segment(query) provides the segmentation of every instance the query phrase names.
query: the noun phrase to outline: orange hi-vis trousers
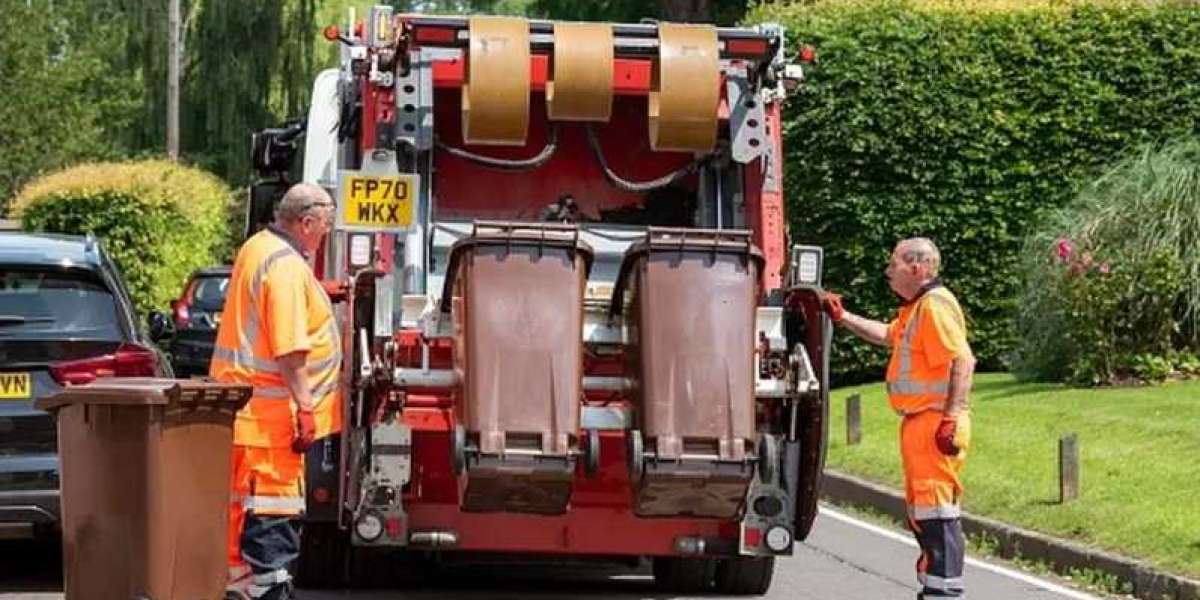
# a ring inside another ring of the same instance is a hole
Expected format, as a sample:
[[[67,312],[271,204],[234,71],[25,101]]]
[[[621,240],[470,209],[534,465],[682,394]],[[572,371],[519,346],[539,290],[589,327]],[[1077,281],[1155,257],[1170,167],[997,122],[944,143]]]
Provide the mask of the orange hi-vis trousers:
[[[958,416],[955,443],[960,452],[954,456],[943,454],[936,445],[935,434],[945,414],[939,410],[928,410],[905,416],[901,424],[900,437],[905,479],[905,493],[910,525],[923,551],[917,565],[917,578],[923,588],[922,598],[959,598],[963,592],[962,574],[965,557],[965,545],[960,522],[963,487],[959,476],[970,444],[971,427],[969,413]]]
[[[247,511],[259,516],[288,517],[297,518],[303,514],[305,507],[304,484],[304,457],[288,447],[276,448],[265,448],[234,445],[232,457],[232,475],[228,530],[228,564],[232,569],[244,565],[241,548],[241,542]]]

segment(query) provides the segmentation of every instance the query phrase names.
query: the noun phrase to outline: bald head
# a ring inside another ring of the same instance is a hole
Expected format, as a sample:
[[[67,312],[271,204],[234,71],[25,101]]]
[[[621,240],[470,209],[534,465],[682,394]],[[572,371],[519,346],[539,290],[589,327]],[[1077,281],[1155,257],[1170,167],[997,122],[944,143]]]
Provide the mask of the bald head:
[[[333,208],[334,203],[329,194],[320,186],[310,183],[298,183],[289,188],[275,209],[275,218],[278,225],[283,226],[292,225],[298,222],[308,214],[316,214],[320,215]]]
[[[321,187],[310,183],[300,183],[289,188],[275,209],[275,227],[285,232],[301,246],[306,256],[312,256],[331,229],[334,218],[334,202],[328,193]]]
[[[890,287],[903,299],[910,300],[920,292],[921,288],[937,278],[941,263],[940,254],[935,244],[927,238],[917,237],[903,240],[896,245],[885,273],[888,279]]]
[[[941,260],[940,253],[933,241],[923,237],[914,237],[902,241],[897,245],[896,252],[901,256],[905,263],[925,265],[929,278],[937,277],[940,267]]]

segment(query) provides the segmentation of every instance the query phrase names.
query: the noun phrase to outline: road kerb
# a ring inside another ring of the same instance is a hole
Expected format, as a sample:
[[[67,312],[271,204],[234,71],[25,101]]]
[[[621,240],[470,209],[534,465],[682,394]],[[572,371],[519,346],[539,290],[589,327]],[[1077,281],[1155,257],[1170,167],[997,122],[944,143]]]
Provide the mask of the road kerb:
[[[972,536],[984,536],[996,542],[995,554],[1004,558],[1025,558],[1045,563],[1060,574],[1070,574],[1071,570],[1093,570],[1109,574],[1132,583],[1134,596],[1146,600],[1200,600],[1200,581],[1194,580],[1155,569],[1139,561],[1066,540],[1023,529],[992,519],[964,513],[962,520],[964,532]],[[865,506],[901,521],[907,520],[903,496],[891,488],[836,471],[826,470],[820,494],[831,503]]]

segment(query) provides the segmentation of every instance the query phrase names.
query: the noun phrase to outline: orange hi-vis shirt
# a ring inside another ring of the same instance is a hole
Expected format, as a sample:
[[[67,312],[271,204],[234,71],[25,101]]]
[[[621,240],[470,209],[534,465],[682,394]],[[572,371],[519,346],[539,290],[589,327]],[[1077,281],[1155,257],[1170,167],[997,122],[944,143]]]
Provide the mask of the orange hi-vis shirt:
[[[889,399],[892,407],[898,414],[909,415],[932,409],[940,410],[945,406],[949,391],[951,364],[954,358],[969,352],[965,319],[958,301],[950,291],[940,285],[929,290],[916,300],[901,307],[897,316],[888,326],[888,337],[892,351],[886,377]]]
[[[306,374],[315,406],[316,436],[321,438],[341,430],[341,398],[339,386],[342,357],[341,339],[331,302],[297,246],[282,232],[269,227],[252,236],[240,249],[234,264],[209,373],[219,381],[253,385],[253,394],[247,405],[238,413],[234,428],[234,444],[244,446],[274,448],[291,446],[295,430],[295,406],[290,392],[280,374],[276,358],[295,352],[306,352]]]

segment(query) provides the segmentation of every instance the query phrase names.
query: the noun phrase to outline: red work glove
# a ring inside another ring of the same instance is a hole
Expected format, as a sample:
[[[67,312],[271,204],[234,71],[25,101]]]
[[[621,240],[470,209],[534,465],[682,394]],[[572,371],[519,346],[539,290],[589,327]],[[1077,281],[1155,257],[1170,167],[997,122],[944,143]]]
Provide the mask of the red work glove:
[[[331,302],[338,303],[346,300],[348,295],[349,285],[343,281],[328,281],[322,280],[321,286],[330,298]]]
[[[828,314],[834,323],[839,323],[843,320],[845,313],[842,303],[842,296],[833,292],[825,292],[821,298],[821,305],[823,310]]]
[[[955,445],[955,440],[957,429],[957,420],[951,417],[945,417],[940,423],[935,434],[935,443],[940,452],[948,456],[957,456],[959,452],[959,448]]]
[[[298,454],[302,454],[308,450],[314,443],[316,434],[316,426],[314,412],[310,409],[299,409],[296,414],[296,428],[295,435],[292,446],[293,451]]]

